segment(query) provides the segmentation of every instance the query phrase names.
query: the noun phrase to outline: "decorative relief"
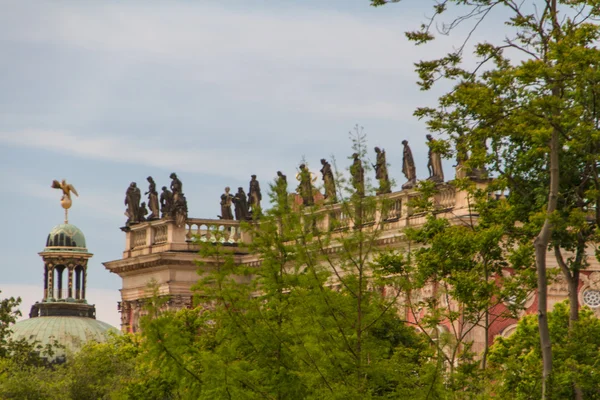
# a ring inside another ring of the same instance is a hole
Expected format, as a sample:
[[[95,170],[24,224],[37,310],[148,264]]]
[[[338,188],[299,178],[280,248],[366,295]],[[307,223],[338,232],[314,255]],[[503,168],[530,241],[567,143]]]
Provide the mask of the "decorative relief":
[[[568,284],[563,274],[561,273],[555,276],[555,280],[549,285],[548,290],[549,294],[557,296],[566,296],[568,293]]]
[[[121,325],[126,331],[137,332],[139,329],[140,318],[147,315],[148,311],[145,307],[146,299],[136,299],[138,300],[125,301],[119,302],[119,310],[121,314]],[[169,301],[162,307],[162,311],[171,310],[178,310],[184,308],[192,308],[193,303],[192,300],[192,296],[178,295],[166,296],[169,297]]]
[[[593,289],[597,289],[600,290],[600,272],[593,272],[588,275],[586,275],[582,274],[581,279],[583,282],[587,284],[587,286]]]

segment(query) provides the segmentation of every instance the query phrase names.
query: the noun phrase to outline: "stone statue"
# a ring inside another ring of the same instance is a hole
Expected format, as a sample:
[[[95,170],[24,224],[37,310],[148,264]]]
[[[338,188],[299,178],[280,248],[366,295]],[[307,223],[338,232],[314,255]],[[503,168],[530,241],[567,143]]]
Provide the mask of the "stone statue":
[[[139,222],[139,211],[140,207],[141,193],[135,182],[132,182],[126,191],[125,204],[127,206],[127,210],[125,214],[128,218],[126,224],[128,225],[133,224]]]
[[[303,162],[299,167],[300,171],[296,177],[300,182],[297,191],[301,196],[303,201],[303,205],[307,206],[314,205],[313,188],[311,180],[311,173]]]
[[[444,182],[444,178],[441,159],[441,155],[438,153],[432,150],[432,145],[435,141],[431,135],[427,133],[426,137],[429,143],[428,144],[429,148],[428,157],[429,159],[427,164],[430,176],[427,179],[437,183]]]
[[[402,189],[408,189],[413,188],[416,184],[416,170],[412,152],[408,144],[408,140],[403,140],[402,143],[404,147],[403,152],[403,160],[402,173],[407,177],[407,182],[402,185]]]
[[[465,149],[465,141],[464,137],[461,137],[457,144],[456,149],[456,179],[468,178],[478,180],[482,180],[487,176],[487,172],[485,166],[479,167],[473,167],[471,166],[467,167],[468,162],[470,158],[469,152]],[[485,140],[479,142],[480,147],[487,150]]]
[[[150,214],[147,219],[150,220],[158,219],[160,211],[159,210],[159,200],[158,193],[156,189],[156,185],[152,177],[150,175],[147,179],[148,183],[149,181],[149,186],[148,191],[144,194],[148,196],[148,205],[150,210]]]
[[[221,215],[217,216],[221,219],[228,220],[233,220],[233,216],[231,208],[233,197],[234,196],[229,193],[231,188],[227,187],[225,189],[225,193],[221,195],[221,199],[220,203],[221,207]]]
[[[244,192],[242,187],[238,187],[238,191],[235,195],[232,200],[235,205],[235,220],[249,220],[249,215],[247,197]]]
[[[166,218],[170,217],[173,207],[173,196],[172,192],[168,190],[166,186],[162,186],[162,192],[160,198],[161,210],[162,218]]]
[[[173,194],[173,201],[176,202],[178,197],[182,193],[182,183],[178,178],[176,174],[177,173],[172,173],[171,172],[170,177],[172,180],[171,185],[170,187]]]
[[[278,203],[286,205],[288,200],[287,185],[287,177],[281,171],[277,171],[277,177],[275,181],[275,192],[277,197]]]
[[[68,222],[68,210],[72,205],[71,192],[78,196],[78,194],[73,185],[67,183],[65,179],[60,182],[57,180],[53,180],[51,187],[57,189],[62,189],[63,194],[61,198],[61,205],[65,211],[65,224],[69,223]]]
[[[179,193],[177,199],[173,203],[173,208],[171,212],[172,217],[174,218],[175,222],[178,227],[184,226],[186,219],[187,221],[188,212],[187,201],[183,193]]]
[[[321,168],[322,178],[324,182],[324,186],[325,192],[324,197],[328,203],[337,203],[337,196],[336,192],[335,181],[331,166],[325,159],[321,159],[322,169]]]
[[[143,222],[146,221],[146,215],[148,214],[148,210],[145,202],[142,202],[139,208],[138,213],[138,220],[139,222]]]
[[[352,177],[352,184],[356,191],[356,195],[361,196],[359,197],[364,197],[365,193],[364,174],[364,169],[358,153],[354,153],[352,156],[354,160],[350,168],[350,173]]]
[[[375,147],[374,149],[377,155],[376,159],[376,163],[374,167],[376,173],[376,177],[379,181],[379,188],[376,192],[377,195],[391,192],[391,184],[389,180],[386,159],[386,155],[385,150],[380,149],[379,147]]]
[[[279,186],[285,186],[285,187],[287,191],[287,177],[281,171],[277,171],[277,183],[282,185]]]
[[[260,201],[263,199],[262,198],[259,181],[256,179],[256,175],[251,175],[251,180],[249,184],[249,193],[248,191],[249,205],[252,210],[252,217],[257,220],[260,215],[261,211]]]

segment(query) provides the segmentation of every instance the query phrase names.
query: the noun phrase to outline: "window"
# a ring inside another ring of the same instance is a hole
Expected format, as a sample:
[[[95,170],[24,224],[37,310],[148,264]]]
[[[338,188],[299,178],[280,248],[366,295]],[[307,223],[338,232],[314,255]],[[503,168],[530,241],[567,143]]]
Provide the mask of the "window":
[[[583,293],[583,303],[588,306],[592,308],[596,308],[600,306],[600,290],[586,289]]]

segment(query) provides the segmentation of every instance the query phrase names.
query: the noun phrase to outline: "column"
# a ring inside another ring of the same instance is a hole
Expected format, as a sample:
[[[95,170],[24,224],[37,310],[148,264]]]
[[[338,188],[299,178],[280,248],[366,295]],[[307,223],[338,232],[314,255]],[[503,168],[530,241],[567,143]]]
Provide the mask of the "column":
[[[50,265],[49,264],[48,275],[48,289],[47,291],[46,298],[53,298],[54,296],[54,266]]]
[[[68,298],[73,298],[73,268],[74,267],[70,266],[67,268],[68,280]]]
[[[82,276],[82,280],[81,295],[81,299],[85,300],[86,297],[85,297],[87,274],[87,270],[86,266],[83,267]]]
[[[48,275],[49,266],[46,264],[45,263],[44,270],[44,291],[43,298],[44,300],[47,298],[48,292],[48,283],[49,285],[48,278],[49,280]]]
[[[62,291],[63,287],[62,282],[63,284],[63,279],[64,265],[63,267],[59,269],[55,269],[57,272],[57,294],[56,298],[59,299],[63,298],[62,297]]]

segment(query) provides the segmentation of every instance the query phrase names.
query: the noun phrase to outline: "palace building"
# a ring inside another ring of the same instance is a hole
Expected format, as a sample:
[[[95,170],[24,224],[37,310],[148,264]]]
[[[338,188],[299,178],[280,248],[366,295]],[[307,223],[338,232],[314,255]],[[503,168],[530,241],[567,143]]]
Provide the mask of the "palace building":
[[[165,307],[173,310],[192,306],[193,293],[191,288],[198,280],[203,268],[210,268],[213,259],[201,258],[196,240],[203,242],[224,243],[238,264],[259,268],[261,261],[256,255],[248,253],[243,244],[252,240],[251,234],[241,228],[239,221],[219,219],[185,218],[184,222],[169,217],[132,224],[122,229],[125,233],[124,250],[121,259],[103,263],[107,270],[120,276],[122,280],[121,299],[119,310],[121,314],[121,328],[123,332],[135,332],[139,330],[139,321],[144,312],[144,302],[151,294],[150,285],[168,300]],[[385,248],[408,251],[409,245],[403,232],[407,228],[420,226],[426,222],[426,214],[413,212],[410,206],[412,199],[421,194],[410,187],[396,192],[381,194],[391,205],[391,210],[383,214],[377,210],[364,218],[363,223],[380,226],[381,231],[376,244]],[[441,182],[438,186],[439,190],[432,201],[439,217],[445,218],[452,224],[462,224],[473,223],[477,216],[470,207],[469,195],[465,192],[456,189],[453,185]],[[594,256],[593,249],[589,249],[589,268],[582,272],[579,294],[580,303],[600,311],[600,266]],[[317,230],[327,230],[331,221],[335,220],[338,228],[352,228],[353,220],[346,215],[341,205],[324,203],[316,212],[323,213],[323,218],[319,219]],[[493,322],[487,338],[490,343],[496,335],[509,335],[514,329],[518,320],[512,318],[499,318]],[[548,308],[567,298],[568,290],[566,282],[560,276],[549,288]],[[484,329],[472,329],[466,340],[473,340],[473,350],[478,351],[486,340]],[[537,297],[533,292],[524,303],[524,313],[536,313]],[[433,282],[418,294],[421,298],[436,295],[437,285]],[[557,267],[554,256],[548,255],[548,268]],[[475,180],[481,189],[488,185],[486,180]],[[415,319],[413,313],[406,308],[406,320]],[[505,306],[499,304],[495,311],[498,315]],[[201,261],[204,267],[198,267],[197,261]],[[296,194],[294,202],[301,201]],[[442,325],[439,329],[448,329]]]

